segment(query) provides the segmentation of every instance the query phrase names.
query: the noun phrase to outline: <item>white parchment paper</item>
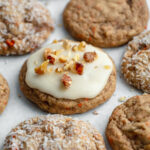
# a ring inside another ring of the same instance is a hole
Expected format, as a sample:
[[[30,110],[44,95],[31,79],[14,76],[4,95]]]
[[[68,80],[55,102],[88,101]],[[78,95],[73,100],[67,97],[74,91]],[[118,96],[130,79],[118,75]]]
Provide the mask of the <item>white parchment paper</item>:
[[[30,54],[23,56],[16,56],[4,57],[0,56],[0,71],[7,80],[9,84],[10,88],[10,97],[9,102],[4,112],[0,117],[0,150],[2,150],[2,146],[3,146],[5,138],[12,128],[16,126],[20,122],[35,116],[43,114],[47,114],[26,99],[22,93],[19,88],[19,84],[18,77],[20,69],[25,60],[29,57]],[[83,120],[89,121],[93,126],[95,126],[104,137],[106,144],[108,150],[110,150],[110,148],[107,141],[105,137],[105,130],[109,117],[116,106],[121,104],[121,102],[119,102],[119,98],[125,96],[128,98],[135,95],[143,93],[129,86],[124,80],[121,76],[120,71],[120,65],[123,55],[125,51],[126,45],[125,46],[117,48],[109,49],[105,49],[114,60],[117,68],[117,87],[115,92],[111,99],[102,105],[98,107],[95,109],[83,114],[77,115],[72,115],[72,117],[77,117]],[[65,7],[69,0],[40,0],[45,3],[46,7],[50,10],[52,17],[54,21],[55,29],[49,39],[45,44],[55,39],[60,39],[65,38],[72,39],[70,35],[66,32],[63,26],[62,18],[62,14]],[[92,111],[97,111],[99,115],[94,115]],[[150,0],[147,0],[149,7],[150,9]],[[150,23],[147,28],[150,29]]]

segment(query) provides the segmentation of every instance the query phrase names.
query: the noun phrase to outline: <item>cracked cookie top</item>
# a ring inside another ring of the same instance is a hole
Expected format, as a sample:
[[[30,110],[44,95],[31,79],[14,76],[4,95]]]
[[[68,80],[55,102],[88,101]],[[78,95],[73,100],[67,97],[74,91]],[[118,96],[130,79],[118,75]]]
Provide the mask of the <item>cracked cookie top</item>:
[[[109,122],[106,130],[106,134],[109,142],[113,150],[119,150],[117,149],[124,150],[149,150],[150,148],[150,95],[143,95],[141,96],[137,96],[133,97],[128,100],[123,104],[117,107],[113,112],[109,120]]]
[[[71,0],[67,6],[64,12],[64,24],[66,28],[72,36],[79,40],[83,40],[96,46],[103,47],[112,47],[121,45],[127,43],[130,39],[131,41],[132,37],[138,34],[144,30],[147,26],[148,18],[149,14],[148,12],[148,8],[145,0],[81,0]]]

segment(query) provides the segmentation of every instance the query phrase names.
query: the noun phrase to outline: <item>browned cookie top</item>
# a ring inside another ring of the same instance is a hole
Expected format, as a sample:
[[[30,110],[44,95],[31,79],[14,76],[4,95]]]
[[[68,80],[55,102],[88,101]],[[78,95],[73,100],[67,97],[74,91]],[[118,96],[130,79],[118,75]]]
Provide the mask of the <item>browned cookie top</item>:
[[[46,116],[41,116],[33,118],[24,122],[20,124],[10,132],[6,139],[4,147],[4,150],[22,150],[20,149],[27,150],[88,150],[106,150],[103,139],[99,132],[88,123],[80,120],[74,119],[70,117],[66,117],[61,115],[50,115]]]
[[[147,24],[148,18],[148,8],[145,0],[71,0],[67,6],[64,12],[64,23],[66,27],[69,31],[76,39],[80,40],[84,40],[97,46],[102,47],[111,47],[118,46],[124,44],[130,40],[134,36],[138,34],[145,29]]]
[[[41,45],[48,37],[53,28],[52,25],[52,21],[49,12],[41,3],[36,1],[37,0],[0,0],[0,55],[20,55],[31,52]]]
[[[136,96],[129,99],[128,101],[121,105],[116,108],[113,112],[111,116],[107,127],[106,134],[110,144],[113,149],[114,150],[150,150],[150,95],[143,95],[141,96]]]
[[[0,75],[0,114],[3,112],[8,102],[9,94],[9,90],[8,83],[7,82],[1,74]]]
[[[127,82],[132,85],[139,89],[143,90],[145,92],[150,93],[150,31],[148,32],[142,33],[142,34],[134,38],[128,45],[127,50],[124,55],[123,61],[122,62],[122,66],[121,70]]]

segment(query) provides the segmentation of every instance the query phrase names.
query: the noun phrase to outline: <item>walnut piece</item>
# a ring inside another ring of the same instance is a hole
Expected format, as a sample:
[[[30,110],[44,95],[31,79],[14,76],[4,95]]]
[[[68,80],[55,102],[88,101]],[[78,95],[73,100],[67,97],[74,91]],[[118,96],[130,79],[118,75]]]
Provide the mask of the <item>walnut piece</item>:
[[[55,58],[53,56],[49,55],[47,58],[49,61],[49,63],[54,65],[55,61]]]
[[[48,56],[50,56],[52,52],[53,51],[49,48],[46,48],[43,55],[45,61],[46,60],[48,59]]]
[[[35,68],[35,73],[41,75],[47,72],[48,61],[44,61],[39,67]]]
[[[64,40],[63,45],[64,49],[68,50],[72,47],[71,46],[68,40]]]
[[[57,73],[62,73],[64,71],[63,68],[56,68],[55,71]]]
[[[69,88],[71,85],[72,81],[71,77],[66,74],[64,74],[62,78],[62,82],[65,88]]]
[[[83,73],[84,68],[83,64],[82,64],[78,62],[76,62],[75,65],[76,72],[80,75],[84,74]]]
[[[86,42],[82,41],[84,42],[81,42],[78,46],[78,50],[80,51],[84,51],[86,46]]]
[[[66,63],[67,61],[67,57],[66,56],[62,56],[59,58],[59,62],[62,63]]]
[[[96,52],[88,52],[84,53],[84,56],[83,57],[85,61],[89,63],[93,62],[96,58],[97,56]]]

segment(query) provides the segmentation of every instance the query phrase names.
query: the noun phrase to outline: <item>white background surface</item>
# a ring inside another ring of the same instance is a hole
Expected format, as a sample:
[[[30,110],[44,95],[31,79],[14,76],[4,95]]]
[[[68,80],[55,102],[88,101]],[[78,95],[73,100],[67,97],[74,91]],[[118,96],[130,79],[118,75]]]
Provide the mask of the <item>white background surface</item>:
[[[4,143],[4,140],[9,131],[19,123],[29,118],[37,115],[46,114],[48,114],[42,111],[37,107],[26,99],[23,95],[19,88],[18,76],[19,74],[20,69],[25,60],[29,57],[30,54],[24,56],[8,57],[4,57],[0,56],[0,71],[7,80],[9,84],[11,93],[10,92],[10,97],[8,105],[6,109],[2,115],[0,115],[0,150],[2,150],[2,147]],[[128,98],[135,95],[143,93],[139,91],[138,91],[127,85],[123,78],[120,77],[120,65],[122,57],[125,51],[126,46],[122,46],[124,47],[109,49],[105,49],[114,60],[117,68],[117,86],[116,91],[110,100],[105,103],[97,108],[88,112],[83,114],[77,115],[73,115],[73,117],[77,117],[83,120],[87,120],[92,123],[91,124],[97,128],[104,137],[106,144],[108,150],[110,150],[110,148],[105,137],[105,130],[109,117],[111,114],[113,110],[117,105],[121,104],[122,103],[118,101],[120,97],[125,96]],[[60,27],[59,24],[63,24],[62,21],[62,14],[65,6],[69,0],[49,0],[49,1],[48,5],[46,5],[49,9],[51,13],[51,15],[55,23],[55,29],[54,31],[47,42],[50,42],[55,39],[60,39],[65,38],[72,39],[69,34],[65,31],[64,26]],[[95,110],[99,113],[98,115],[94,115],[93,116],[93,112]],[[148,0],[147,1],[150,9],[150,1]],[[150,23],[147,28],[150,29]],[[17,96],[21,94],[21,97]]]

